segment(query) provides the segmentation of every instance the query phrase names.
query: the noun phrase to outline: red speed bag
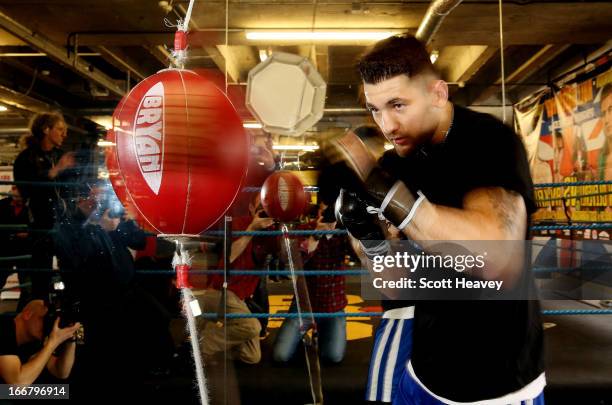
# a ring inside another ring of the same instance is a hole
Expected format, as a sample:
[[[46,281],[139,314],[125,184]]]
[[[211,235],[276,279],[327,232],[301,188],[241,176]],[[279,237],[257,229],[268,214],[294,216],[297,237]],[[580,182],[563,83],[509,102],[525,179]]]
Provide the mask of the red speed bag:
[[[263,208],[269,217],[282,221],[290,221],[295,219],[301,215],[304,211],[306,206],[306,195],[302,183],[298,177],[289,171],[279,171],[270,175],[265,181],[262,187],[261,194],[261,200]]]
[[[124,207],[127,209],[134,206],[134,204],[129,195],[119,168],[115,146],[105,148],[106,156],[106,164],[109,176],[109,180],[117,197]],[[142,216],[138,210],[130,210],[130,214],[135,215],[135,219],[146,231],[155,231],[147,221]],[[108,129],[106,140],[110,142],[113,145],[117,143],[113,129]]]
[[[128,204],[130,200],[129,199],[127,190],[119,168],[117,157],[116,148],[112,146],[105,149],[106,155],[106,164],[109,175],[109,179],[117,197],[121,201],[124,206]],[[116,138],[113,129],[108,129],[106,140],[112,144],[116,144]]]
[[[108,155],[111,162],[114,154],[117,172],[120,178],[112,181],[113,186],[120,188],[121,179],[125,190],[117,189],[117,195],[125,194],[142,216],[157,232],[169,234],[200,234],[218,220],[229,207],[240,190],[248,165],[249,141],[236,111],[224,94],[213,83],[190,71],[168,68],[140,82],[122,101],[113,114],[113,131],[108,135],[114,135],[116,147]]]

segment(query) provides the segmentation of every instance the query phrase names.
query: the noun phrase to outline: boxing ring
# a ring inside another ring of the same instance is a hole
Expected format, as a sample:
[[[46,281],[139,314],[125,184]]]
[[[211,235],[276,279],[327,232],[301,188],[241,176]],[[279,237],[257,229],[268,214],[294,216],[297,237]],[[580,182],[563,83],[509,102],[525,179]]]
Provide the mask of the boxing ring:
[[[543,301],[542,313],[545,329],[547,380],[546,396],[549,403],[564,403],[570,399],[584,403],[596,403],[612,396],[612,324],[608,318],[612,313],[612,308],[597,308],[591,304],[579,301],[550,301]],[[285,367],[270,363],[270,346],[275,330],[272,335],[262,342],[262,363],[253,366],[232,365],[230,372],[204,365],[213,397],[218,394],[219,384],[234,386],[234,396],[240,396],[242,403],[270,403],[290,395],[299,403],[312,402],[312,390],[305,374],[309,366],[307,356],[298,356]],[[363,391],[357,388],[365,382],[372,341],[370,337],[348,341],[346,358],[341,365],[321,366],[322,396],[328,404],[351,399],[356,402],[363,400]],[[307,312],[223,313],[223,319],[252,318],[278,320],[293,318],[311,318],[316,319],[342,317],[374,327],[382,315],[381,311],[366,302],[363,310],[333,313]],[[356,268],[341,270],[294,269],[270,270],[230,269],[227,275],[245,275],[298,277],[327,276],[344,276],[354,281],[368,275],[368,270]],[[197,397],[193,392],[193,375],[186,373],[181,377],[158,381],[152,380],[145,385],[157,393],[150,398],[183,398],[186,403],[196,403]],[[228,234],[224,231],[207,231],[202,236],[227,239],[235,236],[272,237],[284,236],[288,238],[329,235],[346,236],[345,230],[322,231],[316,230],[239,231]],[[530,227],[533,232],[544,232],[593,229],[612,229],[612,223],[592,224],[563,224],[537,225]],[[166,278],[175,276],[177,271],[169,269],[146,269],[135,272],[140,278]],[[543,267],[533,267],[534,276],[571,272],[576,269]],[[2,273],[51,273],[52,269],[24,267],[14,269],[1,268]],[[288,282],[275,283],[270,289],[270,295],[295,291]],[[209,270],[191,269],[188,275],[225,274],[227,270]],[[0,258],[0,268],[3,261],[28,261],[29,255]],[[22,232],[25,227],[1,226],[0,232]],[[196,316],[206,319],[219,319],[219,313],[204,312]],[[359,294],[357,283],[347,283],[347,293]],[[28,288],[28,283],[6,288],[1,291],[14,291],[16,287]],[[235,401],[225,393],[223,403]],[[234,378],[232,385],[227,382],[228,378]],[[32,230],[35,234],[43,230]],[[553,187],[559,184],[546,184]],[[267,394],[261,395],[263,389]]]

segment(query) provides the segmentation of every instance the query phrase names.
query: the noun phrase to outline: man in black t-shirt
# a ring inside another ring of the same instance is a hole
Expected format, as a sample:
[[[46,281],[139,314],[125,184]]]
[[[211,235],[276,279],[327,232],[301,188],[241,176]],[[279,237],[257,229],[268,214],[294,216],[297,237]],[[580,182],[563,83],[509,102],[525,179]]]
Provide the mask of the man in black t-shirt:
[[[68,378],[74,363],[75,355],[75,344],[73,338],[76,331],[81,325],[77,323],[65,328],[59,328],[59,318],[55,320],[52,331],[44,342],[43,320],[48,310],[43,300],[31,300],[15,318],[1,317],[0,322],[0,381],[9,384],[33,384],[45,368],[55,377],[63,379]]]
[[[57,186],[56,182],[65,182],[69,179],[67,175],[75,165],[75,155],[71,152],[65,153],[60,149],[67,135],[67,125],[62,115],[58,113],[39,113],[34,116],[30,124],[30,133],[24,140],[27,147],[18,154],[13,165],[13,176],[20,194],[26,204],[30,221],[30,228],[37,231],[31,234],[32,252],[36,253],[47,248],[49,244],[48,234],[40,230],[50,230],[54,225],[64,187]],[[32,272],[20,272],[20,282],[31,282],[31,287],[22,289],[18,306],[19,310],[33,298],[44,298],[49,294],[48,287],[50,283],[49,274]],[[37,268],[52,268],[52,258],[34,255],[28,267]]]
[[[420,244],[424,241],[523,241],[528,237],[529,216],[534,210],[533,189],[524,147],[513,131],[491,116],[474,112],[452,104],[448,99],[448,87],[435,70],[423,45],[412,36],[395,36],[377,43],[359,62],[367,106],[384,135],[395,146],[376,165],[365,146],[350,133],[331,142],[325,149],[332,160],[344,160],[363,182],[363,187],[353,199],[339,199],[337,210],[343,223],[351,235],[359,240],[368,259],[385,254],[388,242],[375,240],[381,235],[378,219],[382,217],[398,229],[408,238]],[[393,399],[393,404],[510,403],[525,401],[542,404],[545,381],[542,357],[542,334],[538,300],[461,301],[427,300],[417,301],[414,313],[412,353]],[[528,256],[521,246],[518,251],[490,256],[487,260],[487,272],[472,276],[488,280],[502,280],[506,291],[529,288],[531,283],[521,259]],[[365,212],[376,213],[368,223],[358,212]],[[507,266],[508,259],[515,259],[518,265]]]

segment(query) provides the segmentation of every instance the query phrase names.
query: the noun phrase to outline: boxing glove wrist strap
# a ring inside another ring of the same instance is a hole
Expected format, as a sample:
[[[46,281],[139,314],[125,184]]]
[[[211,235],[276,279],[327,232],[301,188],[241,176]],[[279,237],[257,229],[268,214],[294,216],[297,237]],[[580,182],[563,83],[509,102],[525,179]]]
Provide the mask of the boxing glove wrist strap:
[[[418,207],[426,197],[420,191],[417,198],[402,181],[397,180],[392,183],[388,182],[389,186],[385,191],[384,182],[379,179],[387,180],[380,173],[376,173],[379,181],[375,182],[371,181],[368,191],[375,201],[378,197],[381,203],[379,208],[371,206],[367,206],[367,212],[371,214],[377,214],[380,219],[386,219],[401,230],[405,228],[413,218]]]
[[[379,217],[381,220],[385,220],[384,213],[384,212],[392,198],[395,194],[397,190],[397,189],[402,183],[398,181],[394,183],[392,187],[386,195],[382,202],[380,207],[378,211]]]
[[[398,227],[400,231],[407,227],[414,217],[419,206],[426,198],[424,194],[420,191],[417,192],[417,193],[419,197],[418,198],[412,207],[410,211],[406,217]]]
[[[368,259],[373,260],[375,256],[383,256],[387,254],[390,249],[389,242],[385,240],[376,241],[370,240],[360,240],[359,242],[364,253],[368,258]]]
[[[379,219],[382,221],[387,220],[384,214],[387,207],[391,201],[396,192],[398,187],[403,184],[399,181],[396,181],[386,194],[382,201],[380,207],[378,208],[371,206],[366,206],[366,211],[371,214],[377,214]]]

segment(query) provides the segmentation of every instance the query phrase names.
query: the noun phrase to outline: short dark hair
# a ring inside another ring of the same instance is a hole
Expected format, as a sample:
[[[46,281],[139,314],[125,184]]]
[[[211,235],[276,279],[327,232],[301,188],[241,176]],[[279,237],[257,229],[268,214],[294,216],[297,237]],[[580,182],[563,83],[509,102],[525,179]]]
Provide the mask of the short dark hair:
[[[441,77],[430,60],[430,56],[425,47],[420,41],[410,34],[401,34],[403,35],[393,36],[378,42],[363,55],[359,60],[357,66],[362,79],[365,83],[375,84],[393,77],[404,74],[411,78],[418,75],[425,74],[430,74],[436,77]]]
[[[612,83],[607,83],[603,88],[601,94],[600,101],[602,101],[606,98],[612,94]]]

